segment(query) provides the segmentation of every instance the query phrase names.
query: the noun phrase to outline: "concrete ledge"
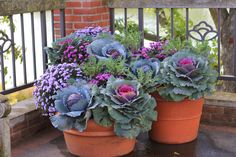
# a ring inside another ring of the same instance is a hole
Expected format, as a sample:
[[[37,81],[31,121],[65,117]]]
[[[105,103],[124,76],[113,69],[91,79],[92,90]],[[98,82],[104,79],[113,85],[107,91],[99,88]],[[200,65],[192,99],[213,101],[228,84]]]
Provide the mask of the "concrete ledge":
[[[227,126],[236,127],[236,93],[217,92],[210,96],[206,97],[205,99],[205,103],[203,108],[203,112],[201,121],[203,124],[214,125]]]
[[[32,136],[43,129],[44,129],[50,126],[49,118],[41,116],[41,112],[35,108],[33,98],[19,102],[13,106],[12,107],[12,111],[10,115],[9,114],[10,121],[11,137],[11,141],[13,145],[24,139]]]

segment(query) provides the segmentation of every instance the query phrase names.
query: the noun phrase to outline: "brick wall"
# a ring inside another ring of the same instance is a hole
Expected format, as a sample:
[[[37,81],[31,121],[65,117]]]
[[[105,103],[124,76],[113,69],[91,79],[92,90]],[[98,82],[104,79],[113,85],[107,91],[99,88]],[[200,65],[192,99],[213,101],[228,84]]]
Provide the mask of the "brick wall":
[[[216,125],[227,126],[236,127],[236,93],[230,93],[218,92],[220,93],[215,93],[215,94],[211,96],[206,98],[205,103],[203,108],[203,112],[201,120],[202,123],[212,125]]]
[[[83,28],[89,26],[96,26],[109,27],[109,9],[107,6],[107,0],[66,0],[65,18],[66,24],[66,33],[67,35],[76,30],[80,28]],[[55,18],[54,23],[55,21],[54,29],[55,27],[55,33],[57,38],[60,37],[60,22],[59,11],[55,11],[54,14]]]

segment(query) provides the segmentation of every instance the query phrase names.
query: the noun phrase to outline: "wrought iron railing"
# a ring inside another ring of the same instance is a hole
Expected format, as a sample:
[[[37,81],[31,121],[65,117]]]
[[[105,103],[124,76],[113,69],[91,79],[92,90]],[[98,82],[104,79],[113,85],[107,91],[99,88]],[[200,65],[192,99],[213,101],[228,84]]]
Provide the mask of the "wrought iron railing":
[[[233,19],[234,21],[233,23],[234,31],[232,32],[233,36],[232,38],[234,55],[232,61],[232,74],[226,75],[222,74],[219,76],[219,80],[236,81],[236,0],[208,0],[204,1],[200,0],[168,0],[162,1],[164,0],[129,0],[125,1],[115,0],[109,0],[110,16],[110,29],[113,34],[115,30],[115,9],[124,9],[124,27],[127,28],[127,9],[132,8],[138,8],[138,21],[139,31],[141,32],[142,44],[144,40],[144,19],[145,21],[144,12],[144,8],[152,8],[156,9],[156,24],[155,22],[152,24],[156,25],[156,33],[157,31],[156,37],[157,41],[160,37],[160,30],[159,25],[160,21],[159,17],[160,13],[160,9],[167,8],[165,9],[170,9],[170,27],[171,38],[173,38],[175,33],[174,26],[174,9],[177,8],[185,9],[186,32],[185,32],[187,40],[191,39],[199,41],[203,41],[208,40],[217,39],[218,54],[218,69],[219,75],[221,72],[221,67],[222,67],[221,63],[222,55],[221,48],[222,42],[221,44],[222,31],[221,33],[222,27],[222,19],[221,17],[222,13],[222,9],[226,8],[231,11],[235,11],[235,15]],[[189,28],[189,8],[198,8],[202,9],[204,8],[211,9],[215,9],[217,12],[217,18],[216,16],[217,21],[216,30],[214,30],[212,26],[207,23],[206,21],[202,21],[198,24],[192,27],[194,28]],[[214,34],[211,37],[207,39],[206,36],[210,33]],[[201,38],[196,38],[193,33],[197,33]]]
[[[0,30],[0,50],[1,86],[2,87],[1,94],[7,94],[23,89],[33,86],[33,82],[37,77],[37,67],[42,66],[44,72],[47,67],[47,62],[48,62],[46,53],[44,53],[44,47],[47,46],[48,41],[47,24],[50,23],[52,35],[51,39],[54,41],[55,40],[54,21],[54,10],[59,10],[60,14],[60,30],[61,36],[65,36],[65,4],[64,0],[14,0],[10,1],[0,1],[0,18],[4,16],[9,18],[9,34],[4,31]],[[23,74],[16,74],[16,66],[19,66],[16,63],[15,40],[16,35],[14,31],[15,30],[14,17],[19,16],[20,25],[20,29],[21,35],[21,45],[20,43],[21,50],[23,69]],[[26,48],[26,44],[31,44],[31,50],[29,50],[32,54],[33,64],[30,64],[27,59]],[[5,72],[5,63],[11,62],[11,77],[6,79]],[[36,50],[36,44],[41,42],[41,50],[42,60],[37,59]],[[30,27],[31,31],[31,36],[25,36],[26,32],[27,31],[25,27],[26,25]],[[33,70],[29,72],[33,74],[33,80],[30,82],[28,78],[29,68]],[[6,60],[3,55],[7,53],[5,52],[10,52],[11,59]],[[35,35],[36,31],[41,31],[41,37],[37,39]],[[23,83],[18,84],[19,75],[23,75]],[[25,20],[25,14],[30,15],[30,21],[29,19],[26,24]],[[12,83],[11,87],[6,87],[6,82],[10,80]],[[26,43],[26,38],[31,38],[32,43]],[[35,13],[39,14],[39,19],[35,19]],[[47,16],[51,16],[51,21],[47,21]],[[36,27],[36,23],[41,26],[39,30]]]

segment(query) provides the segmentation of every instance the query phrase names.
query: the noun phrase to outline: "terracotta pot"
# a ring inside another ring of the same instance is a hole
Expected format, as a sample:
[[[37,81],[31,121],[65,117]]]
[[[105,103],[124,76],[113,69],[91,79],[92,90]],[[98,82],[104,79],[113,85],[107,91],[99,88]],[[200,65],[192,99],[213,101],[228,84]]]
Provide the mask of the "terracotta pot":
[[[204,104],[204,100],[203,98],[196,100],[185,100],[180,102],[168,101],[165,100],[159,97],[158,93],[150,94],[157,99],[157,105],[156,109],[158,113],[158,117],[156,122],[153,123],[151,131],[149,133],[150,138],[155,141],[157,142],[169,144],[180,144],[189,142],[194,140],[197,138],[199,125],[202,112],[203,102]]]
[[[82,157],[110,157],[126,155],[134,150],[136,140],[134,139],[129,139],[123,138],[116,136],[113,130],[113,127],[102,127],[98,125],[92,120],[88,121],[88,125],[87,129],[83,132],[79,132],[76,130],[72,130],[64,131],[64,136],[67,146],[68,149],[71,154]]]

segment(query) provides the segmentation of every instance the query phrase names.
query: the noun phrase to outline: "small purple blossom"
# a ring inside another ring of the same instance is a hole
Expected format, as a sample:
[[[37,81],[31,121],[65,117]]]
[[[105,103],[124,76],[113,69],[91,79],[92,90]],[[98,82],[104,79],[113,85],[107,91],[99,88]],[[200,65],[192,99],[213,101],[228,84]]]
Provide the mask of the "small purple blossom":
[[[95,84],[99,86],[106,84],[106,83],[108,80],[112,75],[109,73],[101,73],[96,76],[95,77],[95,78],[90,81],[91,84]]]
[[[95,27],[87,27],[83,29],[80,29],[76,31],[76,35],[79,37],[83,37],[88,36],[96,37],[99,33],[108,32],[108,30],[103,28],[99,26]]]
[[[63,53],[62,63],[63,62],[71,63],[75,63],[82,64],[89,56],[89,54],[87,52],[87,46],[91,43],[87,41],[82,41],[77,44],[79,45],[68,45]]]
[[[35,101],[36,107],[42,109],[44,113],[42,114],[44,115],[53,116],[56,111],[54,105],[54,100],[53,96],[55,95],[57,91],[62,89],[68,86],[67,81],[71,78],[75,78],[82,77],[81,71],[77,64],[73,63],[62,63],[64,64],[54,65],[52,66],[48,69],[46,71],[35,83],[35,88],[33,92],[33,94]]]
[[[63,41],[57,43],[60,45],[69,44],[73,42],[74,41],[70,38],[67,39]]]
[[[143,47],[138,50],[139,51],[133,52],[133,56],[138,57],[140,57],[144,59],[157,58],[162,61],[163,60],[167,57],[169,56],[169,55],[164,53],[164,47],[168,44],[168,40],[163,40],[159,41],[150,43],[150,47]],[[173,54],[171,53],[170,55],[173,55],[174,53]]]

